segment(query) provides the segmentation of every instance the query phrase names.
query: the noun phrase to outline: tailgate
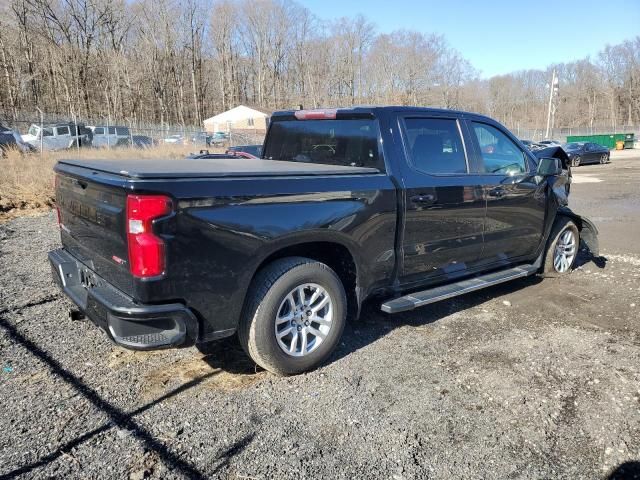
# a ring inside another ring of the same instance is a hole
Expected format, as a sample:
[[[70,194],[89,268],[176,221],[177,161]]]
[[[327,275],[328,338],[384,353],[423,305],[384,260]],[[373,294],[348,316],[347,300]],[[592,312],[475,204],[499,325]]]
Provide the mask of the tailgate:
[[[61,229],[61,240],[64,247],[79,260],[106,280],[122,290],[130,291],[133,283],[128,266],[128,250],[125,230],[126,214],[126,192],[124,188],[100,181],[100,176],[93,175],[91,170],[74,169],[73,175],[57,168],[56,185],[56,201],[60,213]]]

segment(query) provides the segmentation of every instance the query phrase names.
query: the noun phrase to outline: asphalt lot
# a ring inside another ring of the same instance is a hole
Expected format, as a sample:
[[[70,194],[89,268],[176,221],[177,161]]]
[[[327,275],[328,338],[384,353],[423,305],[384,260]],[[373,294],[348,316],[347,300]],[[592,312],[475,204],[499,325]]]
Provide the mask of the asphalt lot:
[[[397,316],[386,316],[369,304],[360,322],[348,326],[341,347],[326,366],[308,374],[283,379],[256,369],[233,341],[222,341],[203,353],[194,348],[147,353],[133,352],[114,347],[99,330],[88,323],[67,320],[68,304],[51,282],[45,253],[59,243],[54,215],[19,218],[0,225],[0,478],[169,478],[202,477],[239,479],[384,478],[396,479],[429,478],[631,478],[640,457],[640,157],[614,158],[611,164],[576,168],[570,206],[593,219],[600,230],[601,260],[582,258],[573,274],[561,279],[528,278]]]

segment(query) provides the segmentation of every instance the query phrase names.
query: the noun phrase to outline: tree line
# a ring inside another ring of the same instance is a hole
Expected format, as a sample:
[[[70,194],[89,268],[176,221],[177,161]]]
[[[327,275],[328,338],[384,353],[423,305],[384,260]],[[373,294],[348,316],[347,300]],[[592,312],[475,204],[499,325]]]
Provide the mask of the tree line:
[[[640,124],[640,36],[603,49],[596,57],[483,79],[475,68],[440,35],[407,30],[382,33],[364,16],[323,20],[292,0],[4,0],[0,5],[0,102],[5,117],[17,119],[23,112],[35,112],[37,107],[46,113],[87,118],[107,118],[139,124],[201,125],[203,119],[239,104],[249,104],[271,109],[369,104],[425,105],[468,110],[487,114],[511,126],[534,128],[545,124],[551,69],[556,69],[560,79],[555,126],[611,127]]]

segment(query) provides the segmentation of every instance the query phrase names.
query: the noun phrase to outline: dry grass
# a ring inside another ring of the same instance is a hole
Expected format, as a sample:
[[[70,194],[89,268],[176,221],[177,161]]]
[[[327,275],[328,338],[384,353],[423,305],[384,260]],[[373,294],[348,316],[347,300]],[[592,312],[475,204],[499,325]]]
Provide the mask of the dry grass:
[[[182,159],[190,152],[199,150],[195,147],[183,146],[164,145],[148,149],[90,149],[70,150],[55,152],[46,152],[42,155],[38,154],[23,155],[16,151],[9,151],[5,158],[0,157],[0,221],[15,217],[43,211],[52,208],[55,202],[54,197],[54,181],[53,168],[58,160],[67,158],[93,159],[98,158],[121,159],[141,158],[146,159],[169,158]]]

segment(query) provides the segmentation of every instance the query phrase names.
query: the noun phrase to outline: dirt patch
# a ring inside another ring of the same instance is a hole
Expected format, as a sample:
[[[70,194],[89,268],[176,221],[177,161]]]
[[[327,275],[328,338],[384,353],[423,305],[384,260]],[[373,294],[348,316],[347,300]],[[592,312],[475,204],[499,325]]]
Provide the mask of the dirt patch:
[[[138,351],[130,350],[118,347],[114,347],[113,351],[109,356],[107,366],[111,369],[119,369],[128,366],[133,363],[145,362],[154,357],[160,356],[164,353],[161,351]]]
[[[145,375],[143,385],[142,397],[147,400],[153,400],[170,390],[191,382],[202,380],[199,384],[203,387],[217,389],[227,392],[248,387],[266,377],[267,373],[263,371],[231,372],[212,366],[205,354],[191,358],[176,361],[156,369]]]

